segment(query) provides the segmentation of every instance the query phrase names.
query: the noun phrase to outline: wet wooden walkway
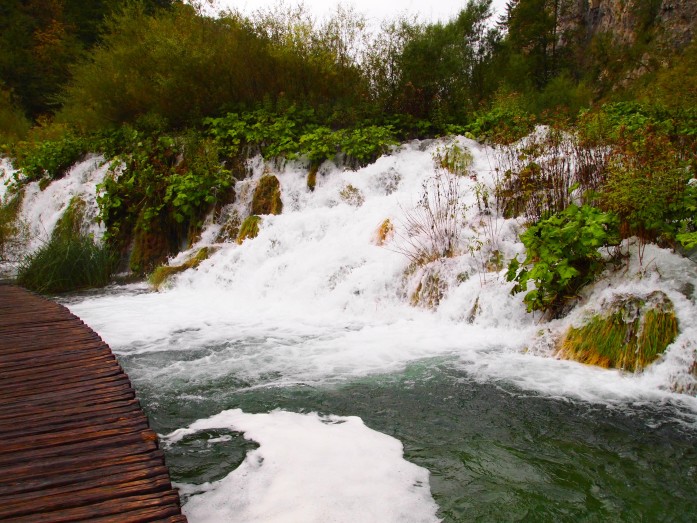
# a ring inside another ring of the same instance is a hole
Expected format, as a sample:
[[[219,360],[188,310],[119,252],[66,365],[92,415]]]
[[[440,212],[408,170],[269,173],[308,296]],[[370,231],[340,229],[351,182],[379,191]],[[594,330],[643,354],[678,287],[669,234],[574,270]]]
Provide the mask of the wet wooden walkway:
[[[129,381],[106,344],[78,318],[63,307],[14,286],[0,285],[0,521],[56,523],[78,521],[107,522],[187,522],[181,512],[178,492],[172,488],[162,452],[158,447],[157,435],[150,429]]]

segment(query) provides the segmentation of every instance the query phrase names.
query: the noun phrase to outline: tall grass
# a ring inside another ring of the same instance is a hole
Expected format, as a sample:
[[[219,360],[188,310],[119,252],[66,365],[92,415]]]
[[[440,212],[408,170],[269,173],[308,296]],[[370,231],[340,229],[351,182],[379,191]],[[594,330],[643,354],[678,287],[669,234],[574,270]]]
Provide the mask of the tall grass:
[[[91,237],[82,235],[76,236],[54,235],[51,240],[37,251],[24,259],[18,270],[17,283],[26,288],[41,293],[50,294],[103,286],[109,283],[110,279],[116,268],[118,260],[117,256],[109,249],[96,243]]]

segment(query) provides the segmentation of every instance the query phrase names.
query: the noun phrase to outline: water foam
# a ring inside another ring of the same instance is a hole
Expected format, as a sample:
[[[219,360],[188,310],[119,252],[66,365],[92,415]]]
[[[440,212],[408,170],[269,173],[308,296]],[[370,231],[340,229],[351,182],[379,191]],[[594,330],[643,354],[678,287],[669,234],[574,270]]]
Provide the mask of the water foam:
[[[248,414],[237,409],[225,411],[163,437],[166,444],[173,444],[188,436],[207,429],[227,429],[244,432],[246,438],[258,442],[261,447],[248,453],[243,463],[222,480],[198,486],[178,485],[184,494],[195,493],[182,509],[188,518],[199,523],[210,522],[278,523],[300,521],[310,523],[372,521],[403,523],[440,521],[436,516],[437,507],[430,494],[428,471],[404,460],[402,444],[396,439],[368,428],[359,417],[321,416],[315,413],[305,414],[277,411],[266,414]]]

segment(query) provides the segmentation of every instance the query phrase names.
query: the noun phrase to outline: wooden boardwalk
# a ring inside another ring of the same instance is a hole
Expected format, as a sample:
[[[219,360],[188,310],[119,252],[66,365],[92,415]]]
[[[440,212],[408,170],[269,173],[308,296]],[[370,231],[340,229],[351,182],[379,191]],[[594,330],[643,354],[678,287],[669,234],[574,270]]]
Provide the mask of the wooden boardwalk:
[[[0,521],[59,523],[77,521],[110,522],[187,522],[181,512],[178,492],[172,488],[163,453],[158,447],[157,435],[150,429],[129,381],[106,344],[78,318],[63,307],[14,286],[0,285]]]

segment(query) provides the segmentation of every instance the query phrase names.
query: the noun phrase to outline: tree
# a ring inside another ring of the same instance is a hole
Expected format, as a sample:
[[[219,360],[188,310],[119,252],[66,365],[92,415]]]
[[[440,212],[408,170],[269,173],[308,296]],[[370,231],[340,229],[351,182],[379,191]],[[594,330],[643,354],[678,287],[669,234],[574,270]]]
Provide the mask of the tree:
[[[464,117],[484,97],[483,70],[490,60],[492,52],[491,43],[496,30],[487,28],[486,22],[491,15],[491,0],[470,0],[457,17],[446,24],[437,23],[425,26],[407,42],[399,59],[401,74],[401,89],[403,93],[400,110],[422,118],[438,118],[438,113],[446,113],[455,118]]]

